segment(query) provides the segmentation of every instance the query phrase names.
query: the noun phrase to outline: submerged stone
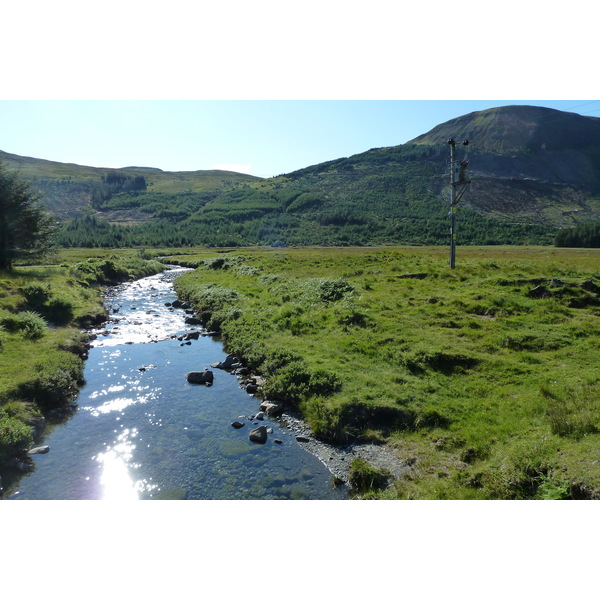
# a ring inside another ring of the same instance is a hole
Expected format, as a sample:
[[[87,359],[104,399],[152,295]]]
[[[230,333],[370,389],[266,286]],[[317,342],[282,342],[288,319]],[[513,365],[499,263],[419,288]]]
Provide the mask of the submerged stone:
[[[250,441],[258,443],[265,443],[267,439],[268,434],[267,433],[267,428],[263,425],[262,425],[250,431],[249,436]]]

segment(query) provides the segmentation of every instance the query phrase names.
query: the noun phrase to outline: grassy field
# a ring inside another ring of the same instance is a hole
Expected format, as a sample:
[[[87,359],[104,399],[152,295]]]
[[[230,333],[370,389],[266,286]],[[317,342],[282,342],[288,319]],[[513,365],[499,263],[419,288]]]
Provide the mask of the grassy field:
[[[318,436],[334,442],[373,441],[387,444],[412,468],[389,488],[369,495],[387,498],[454,498],[547,499],[600,497],[600,379],[598,337],[600,330],[600,250],[508,247],[459,248],[456,270],[449,269],[447,248],[379,248],[333,248],[194,250],[166,259],[199,268],[176,281],[178,294],[193,301],[210,328],[222,330],[227,349],[242,357],[255,373],[267,376],[265,394],[297,406]]]

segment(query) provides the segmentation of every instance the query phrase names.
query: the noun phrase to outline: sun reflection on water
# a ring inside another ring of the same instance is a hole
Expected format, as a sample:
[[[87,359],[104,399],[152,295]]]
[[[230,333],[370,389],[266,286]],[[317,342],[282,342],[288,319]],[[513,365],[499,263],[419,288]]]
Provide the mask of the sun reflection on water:
[[[122,501],[129,500],[138,500],[140,491],[153,489],[155,487],[144,480],[134,481],[131,471],[137,469],[140,465],[132,462],[133,452],[136,447],[131,441],[138,436],[138,429],[124,429],[117,438],[117,443],[113,446],[108,446],[105,452],[98,454],[95,458],[100,464],[102,470],[100,481],[104,489],[102,499]]]
[[[150,389],[150,386],[146,386],[138,385],[140,381],[130,382],[129,391],[135,395],[129,396],[122,396],[110,399],[99,405],[95,406],[82,406],[81,409],[89,411],[95,417],[115,411],[122,413],[126,408],[134,404],[143,404],[156,397],[158,389]],[[91,393],[88,398],[90,400],[95,400],[102,396],[107,396],[111,393],[121,392],[125,390],[125,386],[113,386]]]
[[[98,456],[97,459],[102,465],[102,474],[100,480],[104,488],[103,500],[137,500],[139,498],[125,461],[115,450],[111,450]]]

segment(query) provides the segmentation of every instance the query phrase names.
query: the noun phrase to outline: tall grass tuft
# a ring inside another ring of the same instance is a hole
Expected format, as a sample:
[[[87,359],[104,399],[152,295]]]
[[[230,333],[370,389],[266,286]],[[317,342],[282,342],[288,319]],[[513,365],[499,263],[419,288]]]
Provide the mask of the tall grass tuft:
[[[599,433],[600,429],[600,387],[598,383],[585,382],[572,387],[564,387],[557,389],[551,389],[547,386],[542,386],[540,390],[547,403],[546,412],[552,432],[558,436],[580,438],[587,434]]]
[[[7,331],[11,333],[20,333],[25,339],[33,340],[41,338],[47,332],[47,326],[46,322],[39,313],[32,311],[23,311],[14,315],[12,314],[2,317],[0,324]]]

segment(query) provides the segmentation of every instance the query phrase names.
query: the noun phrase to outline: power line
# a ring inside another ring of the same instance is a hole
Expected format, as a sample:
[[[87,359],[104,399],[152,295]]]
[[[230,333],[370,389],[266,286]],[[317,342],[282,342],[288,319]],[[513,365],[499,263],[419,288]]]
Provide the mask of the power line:
[[[600,101],[596,100],[593,100],[595,101],[584,102],[586,103],[581,104],[571,107],[564,109],[566,111],[585,106],[598,102]]]

